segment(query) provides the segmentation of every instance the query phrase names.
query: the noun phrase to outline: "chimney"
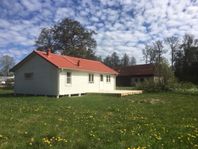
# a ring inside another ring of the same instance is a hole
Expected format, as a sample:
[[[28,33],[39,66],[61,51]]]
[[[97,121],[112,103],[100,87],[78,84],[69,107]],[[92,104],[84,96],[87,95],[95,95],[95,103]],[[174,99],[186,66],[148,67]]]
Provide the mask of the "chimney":
[[[47,50],[47,55],[48,57],[51,53],[51,49],[49,47]]]
[[[78,60],[77,65],[78,66],[80,66],[80,60]]]

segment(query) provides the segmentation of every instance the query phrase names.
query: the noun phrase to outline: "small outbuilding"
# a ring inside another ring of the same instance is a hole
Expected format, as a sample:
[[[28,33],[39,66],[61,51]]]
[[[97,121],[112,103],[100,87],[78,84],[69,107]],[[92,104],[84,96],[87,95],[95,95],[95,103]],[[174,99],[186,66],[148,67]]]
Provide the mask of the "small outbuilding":
[[[116,77],[118,73],[101,62],[99,61],[91,60],[80,58],[55,54],[49,50],[46,52],[38,51],[34,51],[26,57],[20,62],[10,70],[14,72],[15,78],[14,90],[15,94],[45,95],[57,96],[58,97],[62,95],[82,94],[91,92],[112,91],[116,90]]]
[[[155,72],[155,65],[153,64],[143,64],[141,65],[135,65],[124,67],[117,69],[116,69],[119,73],[119,74],[116,79],[116,84],[119,86],[134,86],[138,83],[144,82],[146,80],[154,80],[154,81],[158,79],[158,78]]]

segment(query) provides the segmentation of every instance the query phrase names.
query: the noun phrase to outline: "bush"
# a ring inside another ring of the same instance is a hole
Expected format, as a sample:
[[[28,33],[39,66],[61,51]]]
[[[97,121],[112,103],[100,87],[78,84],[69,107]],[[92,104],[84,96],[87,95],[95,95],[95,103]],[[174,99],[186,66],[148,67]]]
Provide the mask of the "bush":
[[[171,89],[166,85],[159,82],[156,82],[152,80],[147,80],[141,83],[137,84],[137,88],[143,90],[147,92],[155,92],[166,91],[170,91]]]
[[[175,86],[174,91],[177,93],[194,94],[198,94],[198,86],[195,85],[195,84],[188,82],[178,82],[180,83],[176,83]]]
[[[14,79],[7,79],[6,82],[5,87],[8,88],[12,88],[14,85]]]
[[[157,77],[154,79],[147,80],[137,85],[138,88],[148,92],[153,92],[166,91],[170,91],[174,90],[176,82],[177,82],[175,78],[174,74],[170,67],[169,67],[167,63],[163,62],[163,63],[155,65],[155,72]]]

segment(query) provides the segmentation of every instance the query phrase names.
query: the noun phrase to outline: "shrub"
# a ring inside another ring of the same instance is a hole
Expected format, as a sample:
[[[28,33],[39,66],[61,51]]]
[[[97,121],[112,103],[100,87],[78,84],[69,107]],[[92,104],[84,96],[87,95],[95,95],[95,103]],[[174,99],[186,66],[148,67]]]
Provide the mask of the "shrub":
[[[143,90],[147,92],[156,92],[163,91],[167,91],[171,90],[168,86],[159,82],[156,82],[152,80],[147,80],[141,83],[137,84],[137,88]]]
[[[7,79],[6,82],[5,87],[8,88],[12,88],[14,85],[14,79],[10,78],[12,79]]]
[[[144,91],[153,92],[166,91],[170,91],[174,90],[176,82],[177,82],[173,72],[170,67],[169,67],[167,63],[163,62],[165,63],[160,64],[156,64],[155,68],[155,72],[157,76],[155,79],[145,80],[144,82],[137,84],[137,86],[139,89],[143,89]]]

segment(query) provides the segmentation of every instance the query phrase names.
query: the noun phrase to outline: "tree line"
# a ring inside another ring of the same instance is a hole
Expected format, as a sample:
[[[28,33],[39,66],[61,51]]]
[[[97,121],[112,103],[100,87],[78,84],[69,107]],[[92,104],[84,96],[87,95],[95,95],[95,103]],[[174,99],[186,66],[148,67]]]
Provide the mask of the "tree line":
[[[185,34],[181,39],[179,37],[175,36],[170,37],[166,38],[163,40],[158,40],[150,44],[146,44],[144,49],[142,50],[143,56],[145,63],[161,64],[168,61],[165,55],[169,51],[170,51],[171,61],[171,67],[176,77],[181,81],[186,81],[186,82],[190,81],[190,82],[198,84],[198,40],[194,36],[189,34]]]
[[[131,56],[130,58],[126,53],[122,56],[120,58],[119,55],[115,52],[111,53],[113,54],[107,56],[102,60],[104,64],[105,64],[110,67],[115,68],[124,67],[132,65],[135,65],[136,64],[136,60],[135,57]]]

